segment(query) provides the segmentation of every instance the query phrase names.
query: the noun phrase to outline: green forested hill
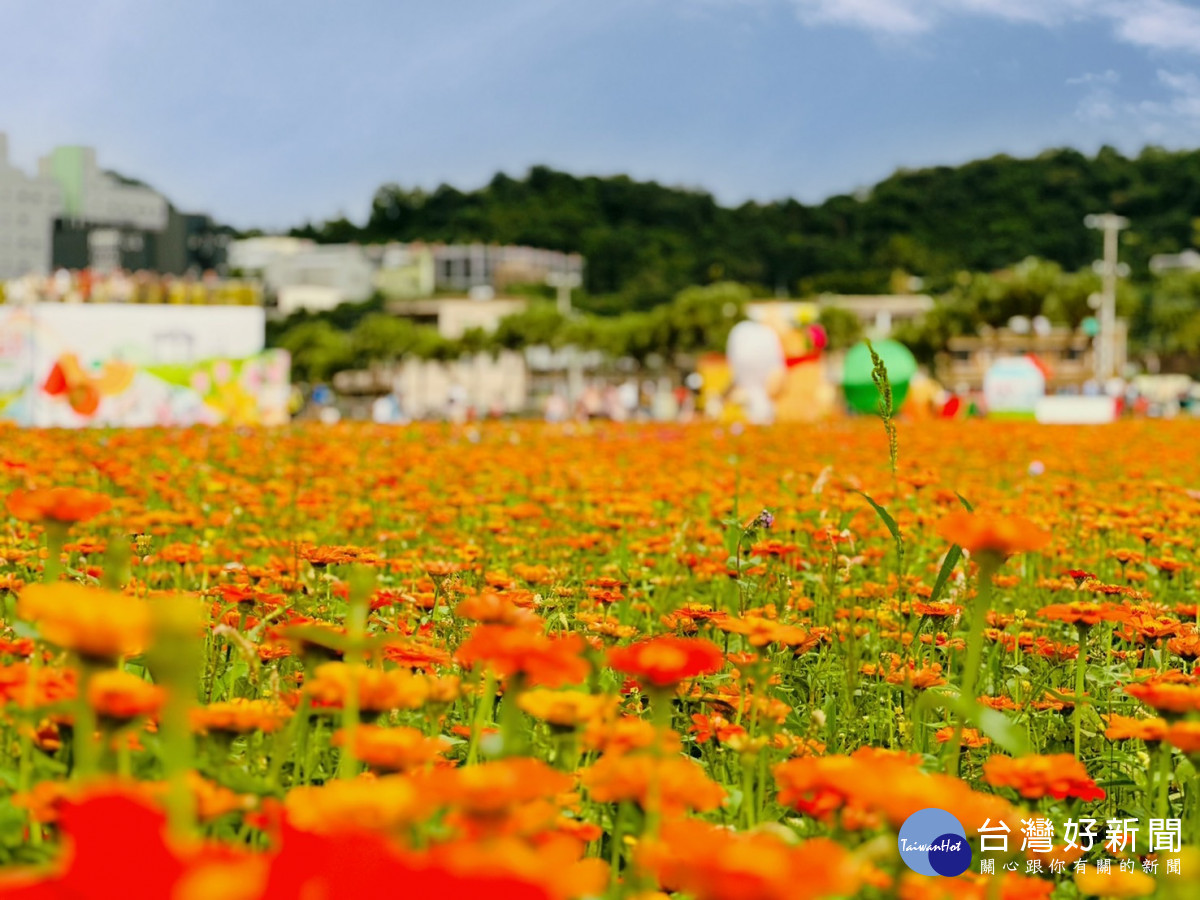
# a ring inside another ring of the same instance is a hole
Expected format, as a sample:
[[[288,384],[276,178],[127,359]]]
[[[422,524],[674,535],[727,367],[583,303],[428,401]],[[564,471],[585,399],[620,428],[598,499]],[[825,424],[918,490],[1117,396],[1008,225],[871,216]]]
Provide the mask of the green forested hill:
[[[326,241],[428,240],[515,243],[582,253],[587,259],[586,289],[596,310],[646,309],[666,301],[685,286],[730,279],[799,295],[825,290],[855,292],[884,290],[897,269],[926,278],[929,290],[948,285],[957,271],[998,269],[1034,254],[1075,270],[1098,256],[1099,236],[1083,227],[1084,214],[1112,210],[1132,219],[1132,227],[1123,236],[1122,257],[1132,265],[1135,279],[1144,276],[1150,255],[1192,247],[1200,230],[1200,150],[1175,152],[1150,147],[1132,159],[1106,147],[1092,157],[1070,149],[1050,150],[1028,160],[999,156],[957,166],[901,171],[856,196],[839,195],[813,206],[790,200],[722,207],[707,193],[618,177],[579,177],[538,166],[520,180],[498,173],[486,187],[466,193],[444,185],[431,192],[386,185],[377,190],[368,222],[360,225],[341,219],[292,232]]]

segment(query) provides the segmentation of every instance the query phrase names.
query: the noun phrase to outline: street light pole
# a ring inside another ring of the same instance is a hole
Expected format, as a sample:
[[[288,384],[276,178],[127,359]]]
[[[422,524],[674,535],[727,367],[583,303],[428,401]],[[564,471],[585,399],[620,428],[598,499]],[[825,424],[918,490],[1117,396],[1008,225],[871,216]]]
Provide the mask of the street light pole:
[[[570,316],[572,312],[571,295],[572,290],[581,286],[583,280],[578,272],[552,272],[546,275],[546,284],[557,289],[557,308],[559,313],[564,316]]]
[[[1094,269],[1102,275],[1102,292],[1099,299],[1100,325],[1095,363],[1095,373],[1098,380],[1103,381],[1116,375],[1116,340],[1115,309],[1117,277],[1128,272],[1128,268],[1118,262],[1119,244],[1119,232],[1130,224],[1128,219],[1112,213],[1096,215],[1088,215],[1084,221],[1086,227],[1103,231],[1103,259],[1094,263]]]
[[[552,272],[546,275],[546,284],[557,289],[557,307],[559,314],[566,318],[572,316],[571,291],[583,283],[579,272]],[[582,360],[578,348],[571,346],[566,348],[567,360],[567,395],[568,405],[572,409],[583,393],[583,380]]]

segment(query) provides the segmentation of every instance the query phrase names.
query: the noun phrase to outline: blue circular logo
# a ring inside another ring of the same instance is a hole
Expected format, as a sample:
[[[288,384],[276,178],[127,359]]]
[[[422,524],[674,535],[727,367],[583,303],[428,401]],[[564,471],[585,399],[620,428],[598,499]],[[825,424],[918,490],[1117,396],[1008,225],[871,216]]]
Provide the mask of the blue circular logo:
[[[963,874],[971,865],[973,854],[964,829],[960,822],[947,811],[936,808],[925,808],[914,813],[903,823],[898,836],[898,848],[903,861],[912,870],[922,875],[953,877]]]

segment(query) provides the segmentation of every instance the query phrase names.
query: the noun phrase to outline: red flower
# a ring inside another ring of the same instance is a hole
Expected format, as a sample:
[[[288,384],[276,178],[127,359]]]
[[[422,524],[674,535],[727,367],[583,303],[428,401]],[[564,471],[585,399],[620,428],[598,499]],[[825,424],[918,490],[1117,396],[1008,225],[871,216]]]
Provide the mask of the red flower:
[[[705,639],[665,636],[611,649],[608,653],[608,663],[613,669],[632,675],[651,685],[662,687],[675,685],[687,679],[714,673],[723,666],[723,654],[718,646]]]

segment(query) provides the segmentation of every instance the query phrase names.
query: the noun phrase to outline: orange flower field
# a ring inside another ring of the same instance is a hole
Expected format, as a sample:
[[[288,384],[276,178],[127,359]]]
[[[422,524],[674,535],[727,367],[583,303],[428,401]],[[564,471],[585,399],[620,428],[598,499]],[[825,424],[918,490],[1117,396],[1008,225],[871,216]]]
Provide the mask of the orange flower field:
[[[1197,588],[1200,424],[1140,420],[1084,430],[986,421],[898,424],[895,468],[881,423],[865,418],[816,427],[445,425],[54,432],[0,428],[0,728],[0,897],[43,898],[679,898],[683,899],[1200,897],[1200,592]],[[941,810],[950,833],[910,832],[920,810]],[[933,839],[966,837],[944,876]]]

